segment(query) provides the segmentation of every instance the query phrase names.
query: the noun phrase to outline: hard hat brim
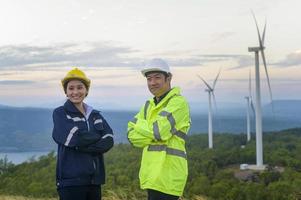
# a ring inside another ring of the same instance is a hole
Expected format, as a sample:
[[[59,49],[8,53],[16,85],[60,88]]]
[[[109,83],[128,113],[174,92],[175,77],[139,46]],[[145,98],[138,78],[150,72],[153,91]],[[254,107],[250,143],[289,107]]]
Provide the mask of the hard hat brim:
[[[145,76],[146,76],[147,73],[152,72],[160,72],[171,73],[169,71],[163,70],[159,68],[149,68],[141,70],[142,75]]]
[[[63,88],[65,84],[66,85],[69,81],[74,80],[78,80],[82,82],[86,85],[87,89],[89,90],[90,85],[91,81],[89,79],[85,79],[76,77],[68,77],[70,78],[65,78],[61,80],[61,81]]]

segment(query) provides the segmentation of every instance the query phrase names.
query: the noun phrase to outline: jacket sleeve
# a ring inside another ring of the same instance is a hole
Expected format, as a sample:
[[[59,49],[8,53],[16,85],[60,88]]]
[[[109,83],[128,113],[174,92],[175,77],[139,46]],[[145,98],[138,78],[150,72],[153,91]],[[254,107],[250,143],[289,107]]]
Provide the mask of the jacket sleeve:
[[[152,138],[146,136],[137,131],[136,124],[138,120],[143,120],[144,118],[144,106],[143,106],[140,111],[140,112],[135,115],[134,119],[128,122],[127,136],[129,141],[133,146],[138,147],[144,147],[152,143]]]
[[[92,144],[100,140],[101,136],[101,135],[94,132],[80,131],[79,129],[73,121],[67,118],[66,113],[61,109],[55,109],[53,113],[53,120],[54,126],[52,134],[52,136],[54,140],[57,144],[59,144],[63,145],[67,147],[77,147],[86,146],[90,144]]]
[[[102,122],[102,126],[97,126],[98,131],[102,132],[101,133],[101,138],[97,142],[84,147],[79,147],[78,150],[82,152],[93,153],[98,153],[96,154],[103,153],[104,153],[110,150],[113,146],[114,145],[113,132],[111,128],[107,122],[104,118],[102,118],[103,124]]]
[[[177,96],[172,98],[164,109],[158,114],[153,122],[150,122],[143,118],[137,118],[136,123],[132,125],[132,128],[139,134],[143,137],[150,138],[151,141],[160,142],[169,140],[174,134],[180,137],[185,140],[188,131],[190,126],[190,119],[189,108],[187,103],[185,99],[181,96]]]

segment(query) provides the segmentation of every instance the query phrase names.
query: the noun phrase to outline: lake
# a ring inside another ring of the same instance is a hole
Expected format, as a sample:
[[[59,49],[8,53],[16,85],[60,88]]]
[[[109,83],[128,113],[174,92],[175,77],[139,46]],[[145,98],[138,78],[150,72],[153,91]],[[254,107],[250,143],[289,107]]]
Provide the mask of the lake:
[[[34,158],[35,159],[39,158],[41,156],[46,155],[50,152],[46,151],[38,152],[40,151],[36,151],[32,152],[0,152],[0,159],[3,159],[6,155],[8,159],[8,160],[14,164],[19,164],[29,160],[30,159]]]

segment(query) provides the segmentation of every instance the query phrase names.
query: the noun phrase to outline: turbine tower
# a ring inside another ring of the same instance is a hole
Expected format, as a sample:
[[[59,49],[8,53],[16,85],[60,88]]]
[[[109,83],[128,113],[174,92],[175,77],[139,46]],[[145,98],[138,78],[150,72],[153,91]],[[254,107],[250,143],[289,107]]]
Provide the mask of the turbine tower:
[[[258,38],[259,42],[259,46],[255,47],[249,47],[248,50],[250,52],[254,52],[255,54],[255,76],[256,88],[255,86],[256,94],[256,110],[255,108],[256,114],[256,164],[258,168],[262,168],[264,167],[263,162],[263,155],[262,134],[262,113],[261,103],[260,82],[259,61],[259,53],[260,51],[267,79],[269,90],[271,102],[272,102],[272,95],[269,77],[266,62],[264,51],[265,48],[264,45],[266,26],[266,22],[265,24],[262,36],[261,38],[256,18],[253,12],[252,13],[253,17],[256,25]]]
[[[251,71],[249,71],[249,92],[248,96],[245,97],[245,98],[247,102],[247,108],[246,106],[247,114],[247,141],[248,143],[251,139],[251,111],[252,109],[254,115],[255,113],[255,111],[252,98],[251,89]]]
[[[208,146],[211,150],[213,147],[213,135],[212,118],[212,99],[214,102],[214,104],[216,108],[216,103],[214,91],[217,81],[221,71],[221,69],[220,68],[219,72],[216,77],[213,83],[213,84],[212,88],[202,77],[198,75],[199,78],[203,81],[207,88],[205,91],[208,92],[209,103],[208,112]]]

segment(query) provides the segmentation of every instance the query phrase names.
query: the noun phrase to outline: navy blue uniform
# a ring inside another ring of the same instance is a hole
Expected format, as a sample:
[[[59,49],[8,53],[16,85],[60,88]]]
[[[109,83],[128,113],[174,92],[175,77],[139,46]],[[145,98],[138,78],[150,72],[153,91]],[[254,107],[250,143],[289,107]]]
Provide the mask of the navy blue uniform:
[[[65,104],[55,109],[53,113],[53,118],[54,126],[52,135],[54,140],[58,145],[57,165],[56,172],[56,182],[59,193],[62,192],[64,188],[75,186],[77,187],[82,186],[91,186],[95,187],[105,183],[105,171],[104,167],[103,154],[113,147],[113,134],[112,130],[106,121],[98,111],[85,104],[86,115],[85,116],[75,107],[73,103],[67,100]]]

